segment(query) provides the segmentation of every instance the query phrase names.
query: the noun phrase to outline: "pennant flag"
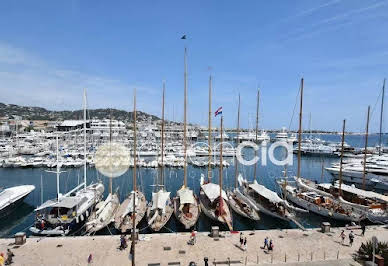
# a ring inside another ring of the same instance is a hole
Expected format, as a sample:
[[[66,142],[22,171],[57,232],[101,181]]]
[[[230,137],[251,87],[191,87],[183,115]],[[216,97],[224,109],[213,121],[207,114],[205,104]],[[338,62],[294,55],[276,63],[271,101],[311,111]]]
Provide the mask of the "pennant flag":
[[[180,38],[183,40],[185,40],[186,39],[186,35],[184,35]]]
[[[216,110],[215,115],[216,116],[220,114],[222,114],[222,107],[220,107]]]

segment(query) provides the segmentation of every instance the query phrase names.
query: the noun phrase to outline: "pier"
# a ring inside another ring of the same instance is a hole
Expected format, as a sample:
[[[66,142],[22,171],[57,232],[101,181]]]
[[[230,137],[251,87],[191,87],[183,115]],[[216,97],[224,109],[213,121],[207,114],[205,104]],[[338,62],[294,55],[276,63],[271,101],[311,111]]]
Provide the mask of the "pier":
[[[191,233],[140,234],[136,249],[136,265],[188,265],[192,261],[204,266],[204,258],[208,257],[209,265],[251,265],[360,265],[353,260],[352,256],[359,248],[362,242],[369,240],[376,235],[379,241],[388,241],[388,232],[384,226],[368,226],[365,235],[361,236],[361,229],[353,229],[355,239],[352,247],[348,246],[349,241],[348,236],[350,229],[344,228],[331,228],[330,233],[322,233],[320,228],[310,229],[303,231],[299,229],[243,231],[244,236],[247,237],[247,248],[245,252],[239,245],[239,232],[220,232],[220,237],[216,238],[209,237],[209,233],[197,233],[195,245],[187,245]],[[127,249],[122,251],[118,249],[120,242],[119,235],[113,236],[64,237],[52,238],[28,238],[26,244],[19,246],[14,246],[14,239],[0,239],[0,251],[5,252],[9,247],[15,255],[14,260],[14,265],[88,265],[88,257],[92,257],[90,265],[130,265],[130,241]],[[274,252],[270,253],[262,249],[265,236],[274,241]],[[341,245],[340,234],[342,230],[345,230],[346,238],[343,246]]]

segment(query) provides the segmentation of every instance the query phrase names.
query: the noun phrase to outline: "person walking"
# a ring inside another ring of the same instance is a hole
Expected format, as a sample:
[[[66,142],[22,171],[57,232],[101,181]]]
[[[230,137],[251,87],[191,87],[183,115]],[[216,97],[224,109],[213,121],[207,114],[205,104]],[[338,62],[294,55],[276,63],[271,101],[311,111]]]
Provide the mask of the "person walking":
[[[244,251],[248,250],[247,249],[247,239],[245,236],[244,241]]]
[[[268,244],[268,237],[265,237],[264,241],[264,245],[263,249],[267,249],[266,248],[268,249],[269,245]]]
[[[343,229],[340,235],[341,239],[341,245],[345,244],[344,243],[345,237],[346,237],[344,231]]]
[[[242,248],[243,242],[244,241],[242,232],[240,232],[240,248]]]
[[[0,255],[0,266],[4,266],[5,258],[4,259],[4,255],[2,252]]]
[[[365,234],[366,228],[365,223],[363,223],[361,224],[362,236],[366,235]]]
[[[352,230],[349,234],[349,245],[351,248],[354,240],[354,234]]]
[[[271,239],[269,243],[268,250],[268,251],[272,252],[274,247],[272,239]]]

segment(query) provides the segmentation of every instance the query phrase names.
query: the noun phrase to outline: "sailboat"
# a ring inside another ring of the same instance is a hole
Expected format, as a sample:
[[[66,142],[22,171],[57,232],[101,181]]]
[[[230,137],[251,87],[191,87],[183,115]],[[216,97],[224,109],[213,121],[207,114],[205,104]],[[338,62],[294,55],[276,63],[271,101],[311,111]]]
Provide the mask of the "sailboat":
[[[154,231],[160,231],[164,227],[171,217],[174,209],[172,202],[170,198],[170,192],[166,191],[164,183],[164,128],[164,105],[165,87],[163,84],[162,109],[162,124],[161,147],[161,161],[159,165],[160,173],[158,177],[158,181],[155,186],[156,190],[152,194],[152,201],[148,204],[147,211],[147,219],[149,227]],[[160,184],[159,181],[159,176],[160,178]]]
[[[209,129],[208,138],[209,151],[208,174],[208,178],[206,183],[203,174],[201,174],[200,189],[200,193],[199,197],[200,205],[202,211],[206,216],[215,221],[224,224],[228,226],[229,230],[233,230],[233,224],[232,215],[227,204],[228,196],[222,188],[223,160],[222,154],[223,148],[222,142],[223,142],[222,135],[221,133],[220,146],[219,185],[211,182],[212,163],[211,161],[212,157],[211,138],[212,140],[211,117],[211,89],[212,79],[210,75],[209,82],[209,124],[208,131]],[[222,132],[223,126],[223,118],[221,115],[221,128],[220,132]]]
[[[241,197],[239,192],[238,185],[238,162],[237,157],[234,158],[235,174],[235,185],[234,190],[230,191],[227,192],[229,205],[232,209],[235,212],[239,215],[246,218],[256,221],[260,220],[259,213],[248,204],[246,202],[243,197]],[[237,131],[237,137],[236,142],[238,145],[239,141],[240,127],[239,128],[240,116],[240,96],[239,94],[238,108]],[[256,134],[256,143],[257,141],[257,132]]]
[[[133,176],[133,189],[132,191],[120,206],[115,216],[115,228],[123,233],[132,230],[133,226],[136,227],[140,221],[144,218],[146,211],[147,204],[146,199],[144,195],[141,191],[137,189],[136,175],[137,165],[137,155],[136,151],[137,147],[136,124],[136,93],[134,96],[133,125],[134,138],[133,159],[134,163]],[[135,216],[135,221],[132,220]]]
[[[114,219],[115,215],[117,211],[120,206],[119,196],[117,191],[113,193],[112,183],[113,175],[113,169],[112,162],[113,161],[109,160],[108,170],[109,174],[109,193],[107,197],[104,201],[98,203],[95,209],[90,216],[86,224],[85,223],[86,232],[89,234],[95,233],[108,226]],[[100,147],[103,149],[107,148],[109,152],[108,156],[112,158],[112,153],[116,146],[112,142],[112,120],[110,117],[109,140],[108,146],[104,146]],[[98,160],[96,164],[98,167]]]
[[[249,182],[241,176],[238,177],[238,181],[240,186],[240,189],[236,191],[236,194],[245,200],[251,207],[257,211],[265,214],[269,216],[277,218],[288,222],[292,222],[302,229],[304,229],[302,225],[295,219],[295,211],[302,212],[306,212],[291,205],[285,200],[279,197],[278,194],[262,185],[257,182],[257,168],[255,164],[254,171],[254,178],[252,183]],[[259,106],[260,92],[258,89],[257,94],[256,124],[256,139],[258,132],[258,114]]]
[[[364,218],[361,212],[352,208],[348,205],[343,204],[332,197],[332,195],[326,193],[322,193],[304,184],[303,180],[301,178],[301,141],[303,98],[303,78],[301,81],[299,125],[298,144],[298,168],[297,175],[295,178],[297,186],[288,185],[287,179],[278,182],[285,198],[296,205],[309,211],[327,217],[344,221],[354,221],[358,222]],[[343,143],[345,128],[345,121],[344,119],[343,130],[342,147]],[[342,155],[341,157],[341,163],[342,161]]]
[[[200,209],[197,198],[194,195],[193,191],[187,185],[187,121],[187,67],[186,60],[187,56],[186,49],[185,47],[184,62],[184,68],[185,66],[184,75],[184,133],[183,137],[184,147],[184,182],[182,187],[177,191],[177,195],[173,200],[174,208],[174,212],[175,216],[180,223],[184,225],[185,229],[189,229],[193,227],[197,223],[200,213]],[[164,132],[164,128],[162,124],[162,135]]]
[[[340,203],[355,209],[364,214],[364,216],[374,223],[388,223],[388,212],[387,208],[388,200],[387,196],[357,188],[353,186],[346,185],[342,183],[342,174],[344,146],[344,141],[345,135],[343,129],[342,140],[339,179],[337,183],[331,184],[329,183],[317,184],[311,181],[302,178],[298,179],[298,185],[310,191],[314,191],[318,193],[338,200]],[[368,108],[367,125],[369,118],[369,106]],[[365,171],[365,163],[363,166]]]
[[[60,193],[59,181],[61,164],[59,161],[59,143],[58,134],[56,137],[56,166],[57,186],[57,198],[45,202],[35,209],[36,217],[34,225],[29,230],[36,235],[67,235],[71,232],[74,232],[81,227],[101,199],[104,191],[104,187],[102,183],[97,183],[87,186],[87,175],[86,162],[87,158],[86,153],[86,90],[84,90],[84,121],[83,125],[84,137],[84,181],[76,187],[64,195]]]

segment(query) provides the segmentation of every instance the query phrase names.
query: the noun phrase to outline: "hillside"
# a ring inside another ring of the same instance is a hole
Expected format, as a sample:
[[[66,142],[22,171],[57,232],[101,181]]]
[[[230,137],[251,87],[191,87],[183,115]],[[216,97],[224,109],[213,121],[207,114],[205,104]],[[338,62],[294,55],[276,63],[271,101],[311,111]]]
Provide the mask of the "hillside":
[[[53,121],[68,120],[75,120],[83,118],[83,110],[67,111],[54,111],[48,110],[44,108],[39,107],[35,107],[21,106],[12,104],[8,104],[0,103],[0,117],[9,116],[11,119],[13,115],[20,116],[26,120],[49,120]],[[124,110],[112,109],[105,108],[103,109],[89,109],[87,115],[89,119],[102,119],[112,117],[112,119],[115,119],[123,121],[132,121],[132,113]],[[158,116],[151,115],[141,111],[137,111],[137,120],[146,120],[151,119],[152,121],[159,120]]]

